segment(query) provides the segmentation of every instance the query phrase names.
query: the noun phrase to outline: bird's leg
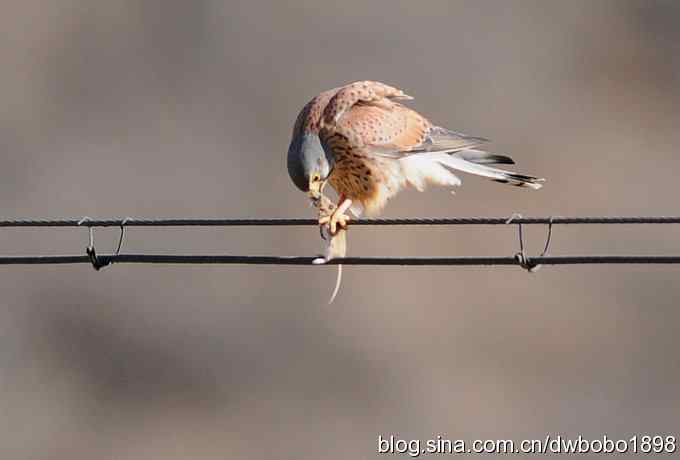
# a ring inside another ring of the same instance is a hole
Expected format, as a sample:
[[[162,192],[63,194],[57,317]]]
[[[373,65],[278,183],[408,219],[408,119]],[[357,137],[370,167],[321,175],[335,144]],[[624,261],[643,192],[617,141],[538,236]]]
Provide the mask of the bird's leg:
[[[338,228],[347,229],[347,224],[350,218],[344,213],[352,206],[352,201],[343,194],[341,194],[337,208],[330,213],[330,215],[321,216],[319,219],[319,225],[324,225],[328,223],[331,235],[336,235]]]

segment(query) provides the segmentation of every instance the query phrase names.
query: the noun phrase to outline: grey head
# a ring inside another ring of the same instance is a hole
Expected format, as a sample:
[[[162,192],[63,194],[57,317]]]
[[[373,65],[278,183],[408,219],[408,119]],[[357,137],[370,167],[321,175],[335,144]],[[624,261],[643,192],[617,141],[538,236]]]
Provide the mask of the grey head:
[[[326,181],[334,165],[334,159],[332,155],[327,153],[324,149],[318,135],[310,132],[304,133],[298,132],[294,134],[289,147],[287,159],[287,165],[289,174],[293,182],[302,192],[310,192],[310,185],[315,188]]]

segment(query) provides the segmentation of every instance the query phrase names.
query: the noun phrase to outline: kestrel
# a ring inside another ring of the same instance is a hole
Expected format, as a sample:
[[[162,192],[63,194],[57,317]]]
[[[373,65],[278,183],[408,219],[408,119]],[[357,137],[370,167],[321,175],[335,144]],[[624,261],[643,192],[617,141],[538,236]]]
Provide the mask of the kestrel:
[[[319,218],[320,225],[328,224],[333,235],[338,227],[345,228],[348,220],[345,214],[350,207],[358,214],[357,203],[369,217],[378,214],[389,199],[409,185],[422,192],[428,184],[444,186],[458,186],[462,182],[451,170],[456,170],[485,177],[497,182],[539,190],[544,179],[503,170],[488,166],[494,164],[515,164],[510,157],[489,153],[478,148],[489,140],[459,133],[435,125],[423,116],[400,102],[413,99],[398,89],[376,81],[359,81],[321,93],[303,108],[296,120],[288,152],[287,165],[291,180],[313,200],[319,201],[324,185],[329,182],[340,197],[333,214]]]

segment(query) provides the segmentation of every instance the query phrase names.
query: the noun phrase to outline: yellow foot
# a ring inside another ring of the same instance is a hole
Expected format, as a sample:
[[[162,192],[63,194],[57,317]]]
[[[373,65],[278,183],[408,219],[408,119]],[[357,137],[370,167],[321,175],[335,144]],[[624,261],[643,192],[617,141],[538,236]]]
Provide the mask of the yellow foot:
[[[335,235],[339,229],[346,229],[350,218],[349,216],[341,212],[336,209],[329,215],[321,216],[319,219],[319,225],[322,226],[327,224],[329,227],[331,235]]]

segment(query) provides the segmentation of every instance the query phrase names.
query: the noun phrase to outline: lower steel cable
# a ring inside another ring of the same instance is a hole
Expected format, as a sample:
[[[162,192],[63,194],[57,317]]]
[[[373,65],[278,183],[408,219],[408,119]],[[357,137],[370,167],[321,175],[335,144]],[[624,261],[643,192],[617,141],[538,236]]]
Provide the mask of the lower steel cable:
[[[311,262],[319,257],[297,256],[262,256],[216,255],[124,254],[118,255],[98,255],[100,262],[106,265],[116,263],[167,264],[225,264],[248,265],[315,265]],[[327,265],[341,264],[346,265],[396,266],[490,266],[499,265],[517,266],[521,265],[515,256],[497,256],[495,257],[352,257],[332,259]],[[680,256],[662,255],[566,255],[564,256],[545,256],[527,257],[528,262],[538,265],[618,264],[680,264]],[[91,264],[91,259],[86,255],[35,255],[33,256],[0,256],[0,265],[70,264]]]

